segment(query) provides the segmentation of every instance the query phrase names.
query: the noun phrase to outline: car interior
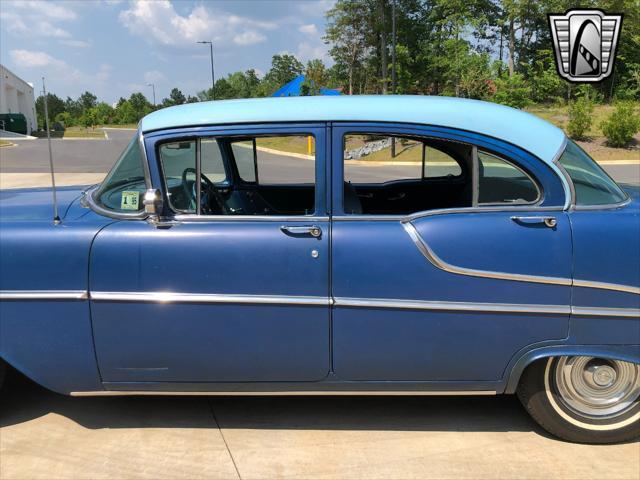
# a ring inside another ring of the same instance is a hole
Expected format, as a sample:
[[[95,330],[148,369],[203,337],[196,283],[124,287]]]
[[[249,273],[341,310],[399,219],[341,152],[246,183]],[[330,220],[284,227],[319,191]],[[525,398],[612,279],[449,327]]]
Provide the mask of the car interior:
[[[429,138],[392,137],[359,134],[345,140],[344,213],[356,215],[404,215],[416,212],[437,209],[470,207],[474,204],[473,148],[468,144]],[[201,144],[202,159],[201,186],[201,213],[211,215],[309,215],[314,213],[315,183],[314,163],[287,153],[257,147],[255,138],[218,138],[208,141],[210,145]],[[489,153],[478,152],[478,204],[511,203],[533,203],[539,198],[539,190],[529,176],[520,169]],[[196,212],[196,139],[162,145],[160,149],[171,206],[177,211],[191,213]],[[304,172],[296,177],[295,168],[305,166]],[[358,145],[354,151],[348,149],[351,145]],[[294,170],[293,180],[287,170]]]

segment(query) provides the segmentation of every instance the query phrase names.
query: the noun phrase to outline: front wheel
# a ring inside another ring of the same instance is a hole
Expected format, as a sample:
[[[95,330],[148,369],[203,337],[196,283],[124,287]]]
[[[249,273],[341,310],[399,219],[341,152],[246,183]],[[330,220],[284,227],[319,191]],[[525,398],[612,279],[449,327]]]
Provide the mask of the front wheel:
[[[555,436],[573,442],[597,444],[614,443],[631,440],[640,434],[640,365],[628,362],[584,356],[562,356],[541,360],[528,367],[521,378],[517,393],[524,406],[538,424]]]

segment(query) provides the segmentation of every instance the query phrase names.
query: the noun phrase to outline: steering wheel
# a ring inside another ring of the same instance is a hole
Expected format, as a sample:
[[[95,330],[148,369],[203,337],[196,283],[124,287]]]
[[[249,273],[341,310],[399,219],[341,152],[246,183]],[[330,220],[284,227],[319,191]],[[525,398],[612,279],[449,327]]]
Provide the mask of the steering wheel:
[[[227,209],[225,202],[213,183],[205,174],[201,172],[201,210],[203,214],[225,213]],[[191,187],[187,178],[187,174],[192,173],[197,176],[196,168],[188,167],[182,172],[182,188],[185,195],[189,200],[191,205],[195,205],[196,199],[196,182],[194,181]],[[211,193],[217,204],[219,212],[214,212],[210,206],[208,197]]]

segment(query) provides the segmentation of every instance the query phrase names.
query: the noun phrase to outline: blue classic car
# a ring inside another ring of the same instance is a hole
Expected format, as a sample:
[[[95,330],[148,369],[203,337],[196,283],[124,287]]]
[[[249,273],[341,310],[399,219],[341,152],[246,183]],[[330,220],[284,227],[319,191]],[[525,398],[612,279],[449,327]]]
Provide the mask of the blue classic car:
[[[47,388],[70,395],[197,394],[493,395],[517,393],[530,414],[548,431],[571,441],[600,443],[622,441],[638,435],[640,418],[640,206],[638,188],[620,186],[558,128],[518,110],[472,100],[402,96],[364,96],[236,100],[185,105],[156,111],[141,120],[137,134],[100,186],[58,189],[60,222],[53,222],[50,189],[8,190],[1,192],[0,275],[0,358]]]

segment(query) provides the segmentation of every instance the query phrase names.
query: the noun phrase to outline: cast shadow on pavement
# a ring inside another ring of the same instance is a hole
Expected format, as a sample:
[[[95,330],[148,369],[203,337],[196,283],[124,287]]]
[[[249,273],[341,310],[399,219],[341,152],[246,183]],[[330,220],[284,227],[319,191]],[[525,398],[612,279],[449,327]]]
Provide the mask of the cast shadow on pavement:
[[[50,414],[61,415],[88,429],[147,428],[211,428],[238,429],[355,430],[403,431],[522,432],[531,431],[549,438],[528,416],[515,396],[479,397],[409,397],[399,396],[377,397],[314,396],[282,397],[190,397],[186,396],[88,397],[70,397],[57,394],[37,385],[16,372],[11,372],[0,396],[0,428],[31,421]]]

